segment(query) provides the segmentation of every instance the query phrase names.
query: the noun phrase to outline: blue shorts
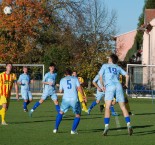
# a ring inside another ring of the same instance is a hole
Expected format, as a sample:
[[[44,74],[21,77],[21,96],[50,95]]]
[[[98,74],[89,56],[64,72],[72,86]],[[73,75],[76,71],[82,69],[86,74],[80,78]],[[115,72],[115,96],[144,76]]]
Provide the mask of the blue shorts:
[[[80,102],[76,99],[71,99],[73,98],[69,99],[63,99],[61,105],[60,110],[63,112],[69,111],[67,110],[71,107],[73,111],[74,114],[79,114],[80,116],[81,112],[81,107]]]
[[[97,91],[96,98],[96,100],[100,101],[105,95],[105,92],[101,92]]]
[[[115,83],[111,84],[106,85],[105,89],[106,87],[105,94],[105,101],[112,100],[114,99],[114,96],[116,96],[116,102],[125,102],[123,89],[121,84],[119,83]]]
[[[24,100],[32,100],[32,95],[31,91],[25,90],[21,90],[21,95]]]
[[[49,93],[49,92],[44,91],[41,97],[41,99],[45,100],[49,97],[51,97],[52,100],[55,101],[58,99],[57,94],[56,95],[55,91]]]

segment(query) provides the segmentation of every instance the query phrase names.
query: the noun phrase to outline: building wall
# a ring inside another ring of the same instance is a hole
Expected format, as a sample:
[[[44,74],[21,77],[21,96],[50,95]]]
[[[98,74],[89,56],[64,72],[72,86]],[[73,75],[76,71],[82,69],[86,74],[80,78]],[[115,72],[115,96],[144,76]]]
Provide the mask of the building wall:
[[[121,61],[123,61],[125,58],[127,53],[132,47],[133,46],[135,37],[137,33],[137,30],[135,30],[130,32],[117,36],[116,37],[116,53]]]

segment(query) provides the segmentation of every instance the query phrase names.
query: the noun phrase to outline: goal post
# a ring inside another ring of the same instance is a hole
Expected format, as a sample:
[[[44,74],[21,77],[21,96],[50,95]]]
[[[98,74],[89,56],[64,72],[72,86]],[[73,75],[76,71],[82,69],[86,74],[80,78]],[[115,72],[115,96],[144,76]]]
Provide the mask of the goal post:
[[[18,81],[19,75],[23,73],[23,66],[27,66],[28,68],[28,73],[33,81],[30,86],[31,90],[33,96],[40,96],[42,94],[43,86],[42,81],[44,77],[45,71],[45,69],[44,64],[13,64],[13,70],[12,72],[16,74],[17,78]],[[0,73],[5,71],[6,70],[5,68],[6,64],[0,64]],[[13,96],[15,93],[15,89],[13,85],[12,94]],[[19,86],[19,95],[20,93],[20,84]]]
[[[127,64],[127,71],[130,77],[129,82],[129,86],[127,92],[127,94],[133,96],[138,97],[149,98],[147,97],[154,99],[155,89],[155,65],[149,65],[133,64]]]

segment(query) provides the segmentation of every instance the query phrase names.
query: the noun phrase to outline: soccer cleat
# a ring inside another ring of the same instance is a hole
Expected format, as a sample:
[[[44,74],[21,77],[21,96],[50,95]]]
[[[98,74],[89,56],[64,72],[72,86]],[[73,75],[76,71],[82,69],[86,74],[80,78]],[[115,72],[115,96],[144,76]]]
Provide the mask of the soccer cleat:
[[[30,109],[29,113],[29,117],[32,117],[32,113],[33,113]]]
[[[72,131],[71,129],[71,135],[74,135],[79,133],[76,131]]]
[[[88,111],[88,109],[81,108],[83,109],[81,110],[87,113]]]
[[[88,113],[87,111],[88,115],[90,115],[91,109],[88,109]]]
[[[24,109],[24,112],[28,112],[28,109]]]
[[[107,134],[109,130],[108,126],[107,128],[106,126],[105,128],[102,135],[107,136]]]
[[[128,127],[128,133],[130,136],[134,133],[133,132],[132,126],[128,126],[127,129]]]
[[[115,112],[112,112],[112,116],[119,116],[119,114]]]
[[[57,129],[54,129],[53,132],[54,133],[56,134],[58,131]]]
[[[8,125],[5,121],[0,124],[5,126],[6,125]]]

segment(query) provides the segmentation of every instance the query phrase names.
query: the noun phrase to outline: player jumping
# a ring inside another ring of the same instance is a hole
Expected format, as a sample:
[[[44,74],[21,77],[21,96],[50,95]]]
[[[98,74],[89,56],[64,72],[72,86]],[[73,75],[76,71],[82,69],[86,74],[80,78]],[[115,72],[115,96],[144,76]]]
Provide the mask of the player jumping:
[[[60,110],[60,109],[57,96],[55,88],[56,79],[57,75],[58,74],[54,72],[55,70],[55,64],[53,63],[51,63],[49,67],[50,72],[49,70],[49,72],[45,74],[43,81],[44,86],[45,85],[41,99],[37,102],[35,104],[31,110],[30,109],[29,115],[31,118],[32,114],[36,108],[40,106],[40,104],[41,104],[50,96],[53,101],[55,105],[56,111],[59,112]]]

